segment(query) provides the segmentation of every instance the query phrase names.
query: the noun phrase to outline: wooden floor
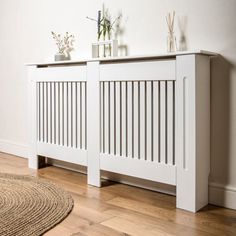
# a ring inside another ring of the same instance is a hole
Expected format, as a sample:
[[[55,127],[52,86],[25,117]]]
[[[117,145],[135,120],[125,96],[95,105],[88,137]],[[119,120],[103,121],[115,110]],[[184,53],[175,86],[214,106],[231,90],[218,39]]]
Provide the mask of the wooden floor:
[[[185,235],[189,236],[200,235],[236,235],[236,211],[209,205],[201,211],[196,214],[194,214],[181,210],[175,208],[175,197],[112,182],[106,182],[102,188],[87,186],[86,181],[86,176],[72,171],[54,167],[49,167],[35,171],[28,169],[26,160],[18,157],[2,153],[0,153],[0,171],[10,173],[35,175],[53,181],[65,189],[70,192],[75,202],[74,208],[70,215],[60,224],[45,234],[45,236],[67,236],[71,235],[76,236],[109,236],[128,235],[143,236],[166,235]]]

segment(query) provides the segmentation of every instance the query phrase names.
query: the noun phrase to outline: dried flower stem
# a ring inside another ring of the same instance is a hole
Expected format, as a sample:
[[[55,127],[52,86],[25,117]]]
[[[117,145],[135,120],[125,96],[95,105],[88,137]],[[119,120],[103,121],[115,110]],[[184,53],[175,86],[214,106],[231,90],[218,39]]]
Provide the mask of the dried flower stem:
[[[67,31],[66,33],[64,37],[63,38],[60,34],[56,34],[56,33],[52,31],[51,33],[53,37],[53,38],[55,41],[58,48],[58,53],[67,55],[67,57],[72,50],[73,50],[74,36],[75,35],[69,35],[69,34]]]

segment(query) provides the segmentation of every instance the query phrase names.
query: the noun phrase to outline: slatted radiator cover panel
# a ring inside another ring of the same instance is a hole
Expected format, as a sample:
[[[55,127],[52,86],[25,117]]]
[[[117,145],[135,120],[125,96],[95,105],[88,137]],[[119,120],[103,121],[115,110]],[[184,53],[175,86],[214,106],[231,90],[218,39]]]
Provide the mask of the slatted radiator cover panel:
[[[106,81],[100,82],[101,126],[100,134],[101,168],[128,175],[132,175],[132,169],[134,176],[139,177],[144,174],[147,179],[156,180],[171,184],[175,184],[175,116],[175,81],[167,81]]]
[[[37,98],[38,130],[37,134],[38,142],[38,152],[47,156],[62,160],[84,165],[86,165],[86,155],[85,151],[87,146],[86,129],[86,82],[82,81],[81,82],[71,81],[73,82],[52,81],[48,82],[44,81],[45,82],[37,82]],[[56,146],[52,150],[52,145]],[[79,149],[82,152],[78,152]]]
[[[164,164],[175,165],[174,143],[174,95],[175,81],[157,81],[121,82],[116,81],[114,82],[101,82],[101,153],[115,155]]]

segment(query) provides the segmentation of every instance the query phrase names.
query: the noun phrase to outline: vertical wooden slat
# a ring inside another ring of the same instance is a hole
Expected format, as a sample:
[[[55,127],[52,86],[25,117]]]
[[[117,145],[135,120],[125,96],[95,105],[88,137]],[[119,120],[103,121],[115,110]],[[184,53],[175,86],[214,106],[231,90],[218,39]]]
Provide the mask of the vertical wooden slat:
[[[71,142],[70,146],[73,147],[74,143],[73,136],[73,132],[74,128],[73,123],[74,109],[73,111],[74,106],[73,101],[73,82],[71,82],[70,95],[70,102],[71,102],[70,106],[71,108],[70,117],[71,127],[70,125],[71,129],[70,127],[71,132],[70,134]]]
[[[64,138],[65,146],[68,146],[68,82],[65,82],[64,85]]]
[[[81,110],[80,101],[81,97],[80,99],[80,94],[81,82],[78,82],[77,85],[77,114],[76,112],[77,116],[76,114],[77,118],[77,146],[76,144],[77,148],[81,148],[80,142],[81,140],[81,136],[80,138],[81,132]]]
[[[77,82],[73,82],[72,85],[72,93],[73,97],[72,95],[73,112],[72,119],[73,127],[72,131],[73,141],[73,148],[76,148],[77,146],[77,93],[76,89],[77,85]]]
[[[117,148],[116,139],[116,121],[117,123],[116,118],[116,82],[114,82],[114,155],[116,155],[116,146]]]
[[[127,136],[128,140],[127,141],[127,149],[128,157],[132,157],[132,151],[133,135],[132,137],[133,132],[132,127],[133,129],[133,124],[132,109],[133,105],[132,98],[132,86],[133,82],[127,82],[127,94],[128,92],[127,101],[127,106],[128,104],[127,111],[127,121],[128,123],[127,128],[128,126],[127,131],[128,135]]]
[[[54,118],[53,111],[53,107],[54,109],[53,104],[53,82],[50,82],[50,142],[52,145],[53,141],[53,116]]]
[[[121,132],[121,147],[122,145],[121,153],[122,151],[121,155],[125,157],[126,155],[126,131],[127,133],[126,126],[126,121],[127,123],[126,114],[126,82],[121,82],[121,113],[121,121],[122,119],[121,125],[122,123]]]
[[[110,82],[108,82],[108,102],[107,106],[108,104],[108,110],[107,108],[108,112],[108,122],[109,120],[108,125],[108,152],[110,155],[110,132],[111,134],[110,129],[110,121],[111,123],[110,118],[111,120],[110,113],[111,103],[110,105],[111,101],[110,96]]]
[[[159,160],[159,83],[160,82],[156,81],[154,82],[153,83],[153,161],[158,162]]]
[[[61,113],[60,115],[61,111],[61,103],[60,105],[61,95],[60,84],[62,83],[58,82],[57,85],[58,83],[58,87],[57,89],[58,93],[57,100],[57,104],[58,108],[57,113],[58,120],[57,124],[58,136],[58,145],[61,145],[61,115],[60,117]]]
[[[47,85],[47,115],[48,113],[47,118],[47,129],[48,143],[51,143],[51,82],[48,82]]]
[[[83,97],[82,88],[83,90],[82,82],[80,82],[80,135],[79,133],[80,137],[80,149],[84,148],[83,147],[83,106],[82,108],[83,104],[83,99],[82,95]]]
[[[48,142],[48,107],[47,98],[48,100],[47,82],[44,82],[44,142]]]
[[[74,114],[74,118],[75,128],[74,126],[75,142],[74,147],[77,148],[78,148],[78,132],[77,134],[78,128],[78,105],[77,101],[78,102],[77,96],[78,96],[77,90],[78,86],[78,82],[75,82],[74,88],[74,92],[75,96],[74,99],[74,103],[75,107],[74,105],[75,110]]]
[[[145,150],[146,146],[146,136],[145,138],[146,130],[145,132],[146,127],[145,122],[146,124],[146,109],[145,91],[145,83],[146,82],[142,81],[140,83],[140,89],[139,87],[140,95],[140,115],[139,113],[140,119],[140,140],[139,144],[140,156],[139,158],[143,160],[145,160],[146,154]]]
[[[109,85],[108,83],[110,82],[104,82],[104,113],[104,144],[104,153],[109,153]]]
[[[151,161],[153,160],[153,139],[153,135],[152,118],[153,113],[152,106],[152,102],[153,98],[152,91],[152,83],[153,82],[149,81],[147,82],[146,83],[146,160]]]
[[[174,139],[173,124],[173,116],[174,118],[173,109],[173,81],[168,81],[167,84],[167,163],[169,164],[173,164],[173,143]]]
[[[40,83],[38,82],[36,83],[37,91],[37,141],[40,141],[41,139],[41,129],[40,131],[41,126],[40,121],[41,123],[40,118],[40,105],[41,107],[40,101],[41,97],[40,96]]]
[[[59,109],[59,104],[58,100],[59,96],[58,82],[55,82],[55,88],[54,86],[55,95],[54,93],[55,99],[54,101],[55,105],[55,109],[54,113],[55,111],[54,117],[55,115],[55,143],[58,144],[59,144],[59,128],[58,130],[59,124],[59,116],[58,118],[59,111],[58,113]]]
[[[87,82],[84,82],[85,88],[85,93],[84,91],[85,96],[84,94],[85,100],[85,111],[84,115],[85,121],[85,148],[87,151]]]
[[[175,128],[176,122],[176,107],[175,109],[176,105],[175,107],[176,103],[176,95],[175,91],[176,81],[173,81],[173,165],[175,165],[176,159],[175,161],[176,153],[176,126]]]
[[[161,163],[166,163],[166,83],[165,81],[161,81],[160,84],[160,159]]]
[[[110,154],[114,154],[114,145],[115,147],[114,143],[115,141],[114,134],[115,136],[114,131],[115,128],[114,123],[114,106],[115,108],[114,104],[115,100],[114,99],[114,82],[110,82]]]
[[[125,85],[125,89],[126,93],[125,91],[126,95],[125,94],[126,98],[125,96],[126,101],[125,107],[126,117],[126,151],[125,156],[128,157],[128,83],[126,80]]]
[[[83,149],[87,148],[85,147],[85,143],[86,133],[85,134],[86,128],[86,106],[85,108],[86,104],[85,94],[86,85],[85,87],[85,82],[83,82],[81,83],[82,87],[82,91],[80,92],[82,92],[81,96],[82,100],[81,99],[82,105],[82,114],[81,112],[82,118],[82,128],[81,132],[82,136],[82,149]]]
[[[100,152],[103,153],[104,151],[104,82],[100,82]]]
[[[61,93],[61,101],[60,99],[61,107],[61,140],[63,147],[65,144],[65,136],[64,129],[65,131],[64,126],[64,112],[65,114],[64,101],[65,97],[64,90],[65,83],[63,82],[62,81],[60,89]]]
[[[48,125],[49,121],[49,116],[48,101],[48,96],[49,98],[48,93],[48,86],[49,82],[45,82],[45,87],[46,99],[45,97],[46,101],[46,105],[45,109],[46,115],[45,113],[46,117],[46,142],[49,142],[49,137],[48,139],[49,133]]]
[[[52,131],[51,136],[51,140],[52,144],[55,144],[55,82],[52,82],[51,85],[51,110],[52,114],[51,119],[51,129]]]
[[[43,111],[44,110],[43,108],[44,104],[43,89],[43,82],[40,82],[40,141],[44,141],[44,118],[43,120],[44,116]]]
[[[64,140],[63,125],[63,82],[60,82],[59,85],[59,127],[60,141],[60,145],[64,145],[64,141],[63,138]]]
[[[138,82],[134,82],[133,99],[133,110],[134,114],[133,115],[133,123],[134,121],[133,129],[134,127],[133,134],[133,154],[134,158],[138,158],[139,154],[138,152],[139,150],[139,117],[138,119],[139,113],[139,106],[138,101],[139,103],[139,99],[138,95],[139,95],[138,91],[138,87],[139,83]]]
[[[71,82],[68,82],[68,115],[67,113],[68,117],[68,121],[67,119],[68,125],[68,146],[70,147],[72,142],[71,137],[71,127],[72,129],[71,125],[72,127],[71,120],[71,111],[72,111],[71,107],[72,109],[71,104]]]
[[[121,119],[120,114],[121,116],[120,107],[121,107],[120,104],[120,82],[115,82],[116,86],[115,85],[116,89],[116,99],[115,97],[116,101],[116,155],[121,155],[121,138],[120,133],[121,135],[120,131]]]
[[[45,139],[45,117],[44,119],[45,115],[45,101],[44,86],[44,82],[42,82],[42,140],[44,143]]]

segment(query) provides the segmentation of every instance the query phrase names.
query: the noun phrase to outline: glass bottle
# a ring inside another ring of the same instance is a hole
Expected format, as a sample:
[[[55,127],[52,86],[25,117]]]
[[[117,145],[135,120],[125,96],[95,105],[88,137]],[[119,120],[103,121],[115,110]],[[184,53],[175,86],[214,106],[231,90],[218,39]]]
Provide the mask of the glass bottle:
[[[176,50],[176,37],[174,36],[174,32],[169,32],[167,38],[167,52],[175,52]]]

